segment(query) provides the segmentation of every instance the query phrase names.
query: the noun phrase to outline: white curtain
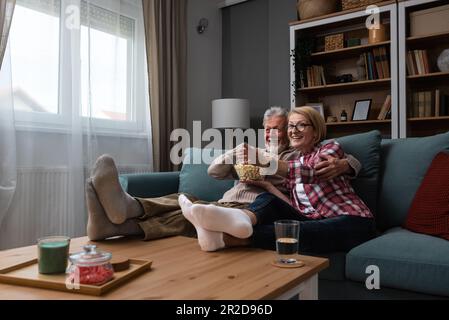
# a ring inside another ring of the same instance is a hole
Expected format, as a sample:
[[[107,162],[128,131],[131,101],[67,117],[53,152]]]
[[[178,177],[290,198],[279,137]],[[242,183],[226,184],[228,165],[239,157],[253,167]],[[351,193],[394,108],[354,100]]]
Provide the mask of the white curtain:
[[[40,237],[50,235],[67,235],[72,237],[85,235],[87,217],[84,192],[85,182],[97,157],[106,152],[114,157],[122,173],[145,172],[152,171],[152,159],[147,71],[142,10],[141,0],[17,0],[6,54],[1,72],[2,99],[11,99],[6,103],[0,102],[1,113],[0,130],[10,129],[11,139],[0,146],[0,153],[10,154],[9,171],[17,174],[17,185],[13,200],[0,224],[0,249],[32,244]]]

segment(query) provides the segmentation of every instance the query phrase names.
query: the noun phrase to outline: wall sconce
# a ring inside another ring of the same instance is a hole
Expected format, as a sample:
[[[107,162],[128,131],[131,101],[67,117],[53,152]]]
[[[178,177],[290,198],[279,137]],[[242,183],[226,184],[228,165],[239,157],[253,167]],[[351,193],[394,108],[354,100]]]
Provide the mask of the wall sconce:
[[[208,19],[204,18],[202,18],[199,22],[198,26],[197,27],[197,31],[199,34],[203,34],[207,28],[209,23]]]

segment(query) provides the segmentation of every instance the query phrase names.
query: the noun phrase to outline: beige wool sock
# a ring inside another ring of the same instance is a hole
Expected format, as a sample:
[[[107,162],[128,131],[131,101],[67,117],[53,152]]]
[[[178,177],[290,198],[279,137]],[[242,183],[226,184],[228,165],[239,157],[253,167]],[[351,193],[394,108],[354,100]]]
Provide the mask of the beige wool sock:
[[[143,209],[138,201],[122,190],[119,180],[119,176],[117,168],[112,157],[108,155],[103,155],[97,159],[92,174],[93,185],[97,193],[98,198],[106,213],[110,221],[115,224],[123,224],[127,219],[140,217],[144,214]]]
[[[130,219],[119,225],[113,224],[108,218],[98,199],[91,179],[89,179],[86,184],[86,197],[88,213],[87,232],[88,238],[93,241],[103,240],[111,237],[120,236],[139,235],[143,235],[143,230],[140,228],[136,219]]]

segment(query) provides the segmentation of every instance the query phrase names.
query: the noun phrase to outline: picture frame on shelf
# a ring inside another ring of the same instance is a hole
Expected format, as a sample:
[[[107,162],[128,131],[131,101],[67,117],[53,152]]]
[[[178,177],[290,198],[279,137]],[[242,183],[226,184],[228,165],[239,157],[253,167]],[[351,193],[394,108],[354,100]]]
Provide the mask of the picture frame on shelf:
[[[368,120],[370,110],[372,102],[372,99],[365,99],[363,100],[356,100],[354,106],[354,108],[352,116],[352,121],[364,121]]]
[[[307,103],[306,105],[314,109],[320,113],[323,118],[324,120],[325,118],[324,111],[324,107],[323,103]]]

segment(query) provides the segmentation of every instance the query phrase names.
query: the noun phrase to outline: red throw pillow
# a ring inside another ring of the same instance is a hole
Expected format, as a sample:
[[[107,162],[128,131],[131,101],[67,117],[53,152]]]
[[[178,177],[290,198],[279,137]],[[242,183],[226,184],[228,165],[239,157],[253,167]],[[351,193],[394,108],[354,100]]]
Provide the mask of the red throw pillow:
[[[440,152],[433,160],[414,198],[405,223],[405,228],[418,233],[421,233],[443,238],[449,240],[449,153]]]

